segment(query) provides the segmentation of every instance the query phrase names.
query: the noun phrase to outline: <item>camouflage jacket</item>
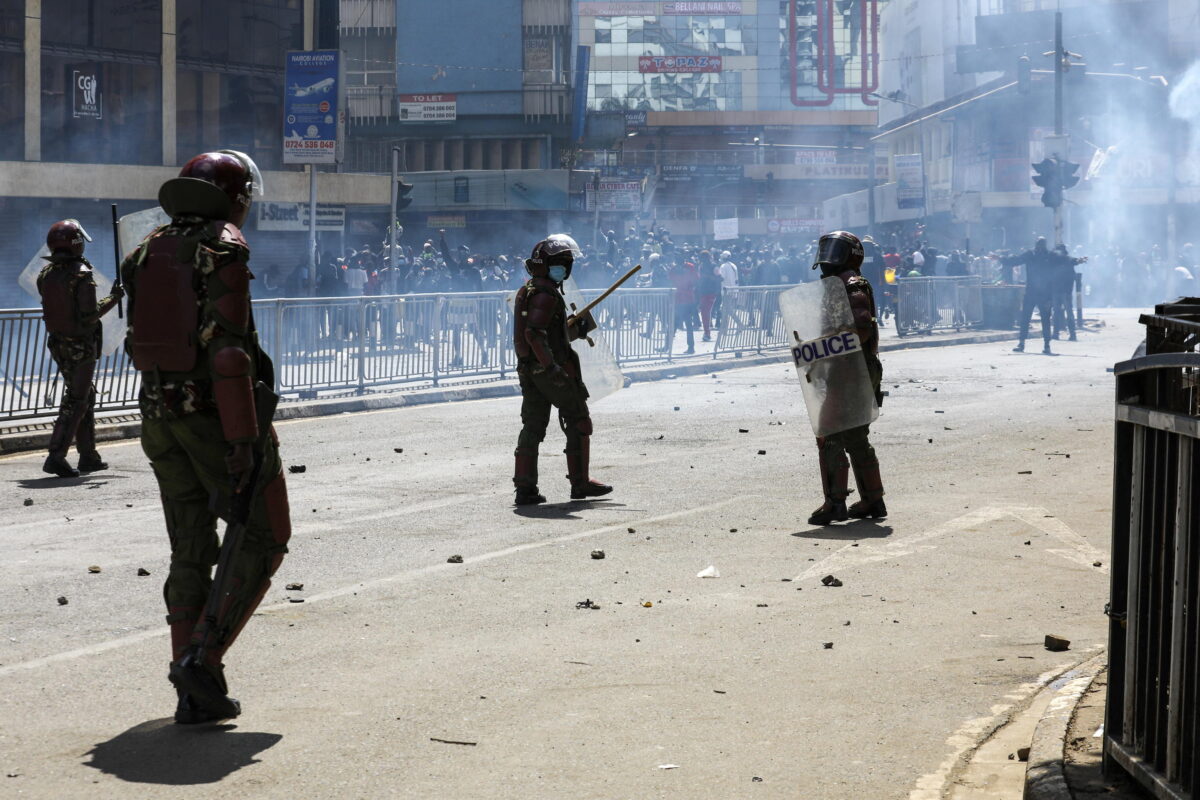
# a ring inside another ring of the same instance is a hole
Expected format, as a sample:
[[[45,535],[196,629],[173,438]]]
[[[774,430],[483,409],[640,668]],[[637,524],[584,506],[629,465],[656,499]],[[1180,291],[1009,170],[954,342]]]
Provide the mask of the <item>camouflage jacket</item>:
[[[126,350],[132,356],[135,311],[138,300],[138,277],[147,259],[149,242],[163,236],[181,237],[183,241],[179,255],[182,260],[191,259],[196,275],[194,287],[199,308],[196,340],[198,351],[195,368],[188,372],[143,373],[139,402],[144,419],[154,419],[177,417],[203,410],[216,409],[209,355],[228,345],[240,347],[252,357],[251,377],[258,372],[259,349],[252,320],[248,330],[235,330],[222,316],[214,304],[222,291],[216,272],[225,265],[237,261],[248,264],[249,250],[243,243],[221,240],[221,224],[201,217],[181,216],[151,233],[123,262],[121,268],[128,300],[130,325],[126,336]]]

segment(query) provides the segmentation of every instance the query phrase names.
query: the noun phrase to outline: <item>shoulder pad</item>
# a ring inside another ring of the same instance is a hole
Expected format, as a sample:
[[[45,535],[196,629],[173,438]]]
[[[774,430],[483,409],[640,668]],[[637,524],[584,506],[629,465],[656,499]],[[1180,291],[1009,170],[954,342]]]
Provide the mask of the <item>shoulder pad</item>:
[[[226,221],[220,233],[220,240],[224,243],[231,243],[244,248],[248,249],[248,246],[240,229],[232,223]]]

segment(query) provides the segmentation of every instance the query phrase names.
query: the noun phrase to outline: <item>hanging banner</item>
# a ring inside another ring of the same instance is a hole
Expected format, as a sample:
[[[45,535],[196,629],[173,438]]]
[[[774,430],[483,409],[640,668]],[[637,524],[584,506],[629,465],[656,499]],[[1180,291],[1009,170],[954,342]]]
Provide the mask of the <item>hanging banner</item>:
[[[739,229],[738,218],[719,219],[713,219],[713,237],[715,241],[722,241],[736,239],[739,234]]]
[[[925,197],[925,188],[922,153],[906,155],[894,155],[894,161],[897,183],[897,200],[898,208],[903,209],[923,208],[926,204]]]
[[[72,118],[83,118],[102,119],[102,100],[100,90],[98,65],[81,65],[72,70]]]
[[[285,77],[283,156],[284,164],[334,164],[340,161],[345,119],[340,52],[335,50],[289,51],[286,56]]]

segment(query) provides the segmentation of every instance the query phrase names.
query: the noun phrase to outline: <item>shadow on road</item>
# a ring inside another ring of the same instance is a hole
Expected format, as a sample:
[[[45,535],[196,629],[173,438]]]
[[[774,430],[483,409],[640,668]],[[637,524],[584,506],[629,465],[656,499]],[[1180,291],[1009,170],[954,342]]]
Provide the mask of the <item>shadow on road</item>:
[[[572,520],[581,519],[578,515],[571,513],[571,511],[580,509],[583,505],[575,500],[571,502],[524,506],[515,506],[513,510],[514,514],[524,517],[538,519],[568,519]]]
[[[86,486],[90,488],[101,486],[114,479],[127,480],[126,476],[92,473],[74,478],[61,478],[48,475],[44,477],[20,479],[13,482],[23,489],[39,490],[78,486]]]
[[[177,726],[168,717],[142,723],[105,742],[98,744],[87,754],[92,760],[85,764],[126,782],[171,785],[193,785],[215,783],[242,768],[259,762],[254,756],[273,746],[283,738],[280,734],[238,732],[235,725]]]
[[[892,534],[893,528],[889,525],[881,524],[872,520],[857,520],[852,522],[833,526],[826,526],[814,528],[809,530],[796,532],[790,535],[798,538],[854,541],[863,539],[880,538],[886,538]]]

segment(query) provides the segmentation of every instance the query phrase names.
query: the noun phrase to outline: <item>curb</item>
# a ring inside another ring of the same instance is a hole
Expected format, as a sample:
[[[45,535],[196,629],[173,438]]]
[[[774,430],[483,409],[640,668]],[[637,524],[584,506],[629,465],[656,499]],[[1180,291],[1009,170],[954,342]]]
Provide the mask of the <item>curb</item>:
[[[1103,651],[1061,675],[1048,688],[1057,691],[1036,727],[1030,749],[1022,800],[1072,800],[1073,795],[1067,783],[1064,768],[1064,748],[1069,726],[1078,703],[1097,676],[1107,665],[1107,651]]]
[[[482,385],[394,392],[279,405],[275,420],[289,420],[367,411],[516,396],[520,394],[519,385],[514,379]],[[783,349],[768,353],[722,360],[703,358],[691,363],[679,363],[640,368],[633,367],[626,374],[626,384],[655,381],[782,363]],[[1003,341],[1017,338],[1017,331],[1003,331],[950,339],[909,339],[880,343],[881,352]],[[50,438],[50,430],[34,430],[0,435],[0,455],[46,449]],[[140,435],[140,421],[129,421],[96,427],[96,439],[99,443],[135,438]]]

